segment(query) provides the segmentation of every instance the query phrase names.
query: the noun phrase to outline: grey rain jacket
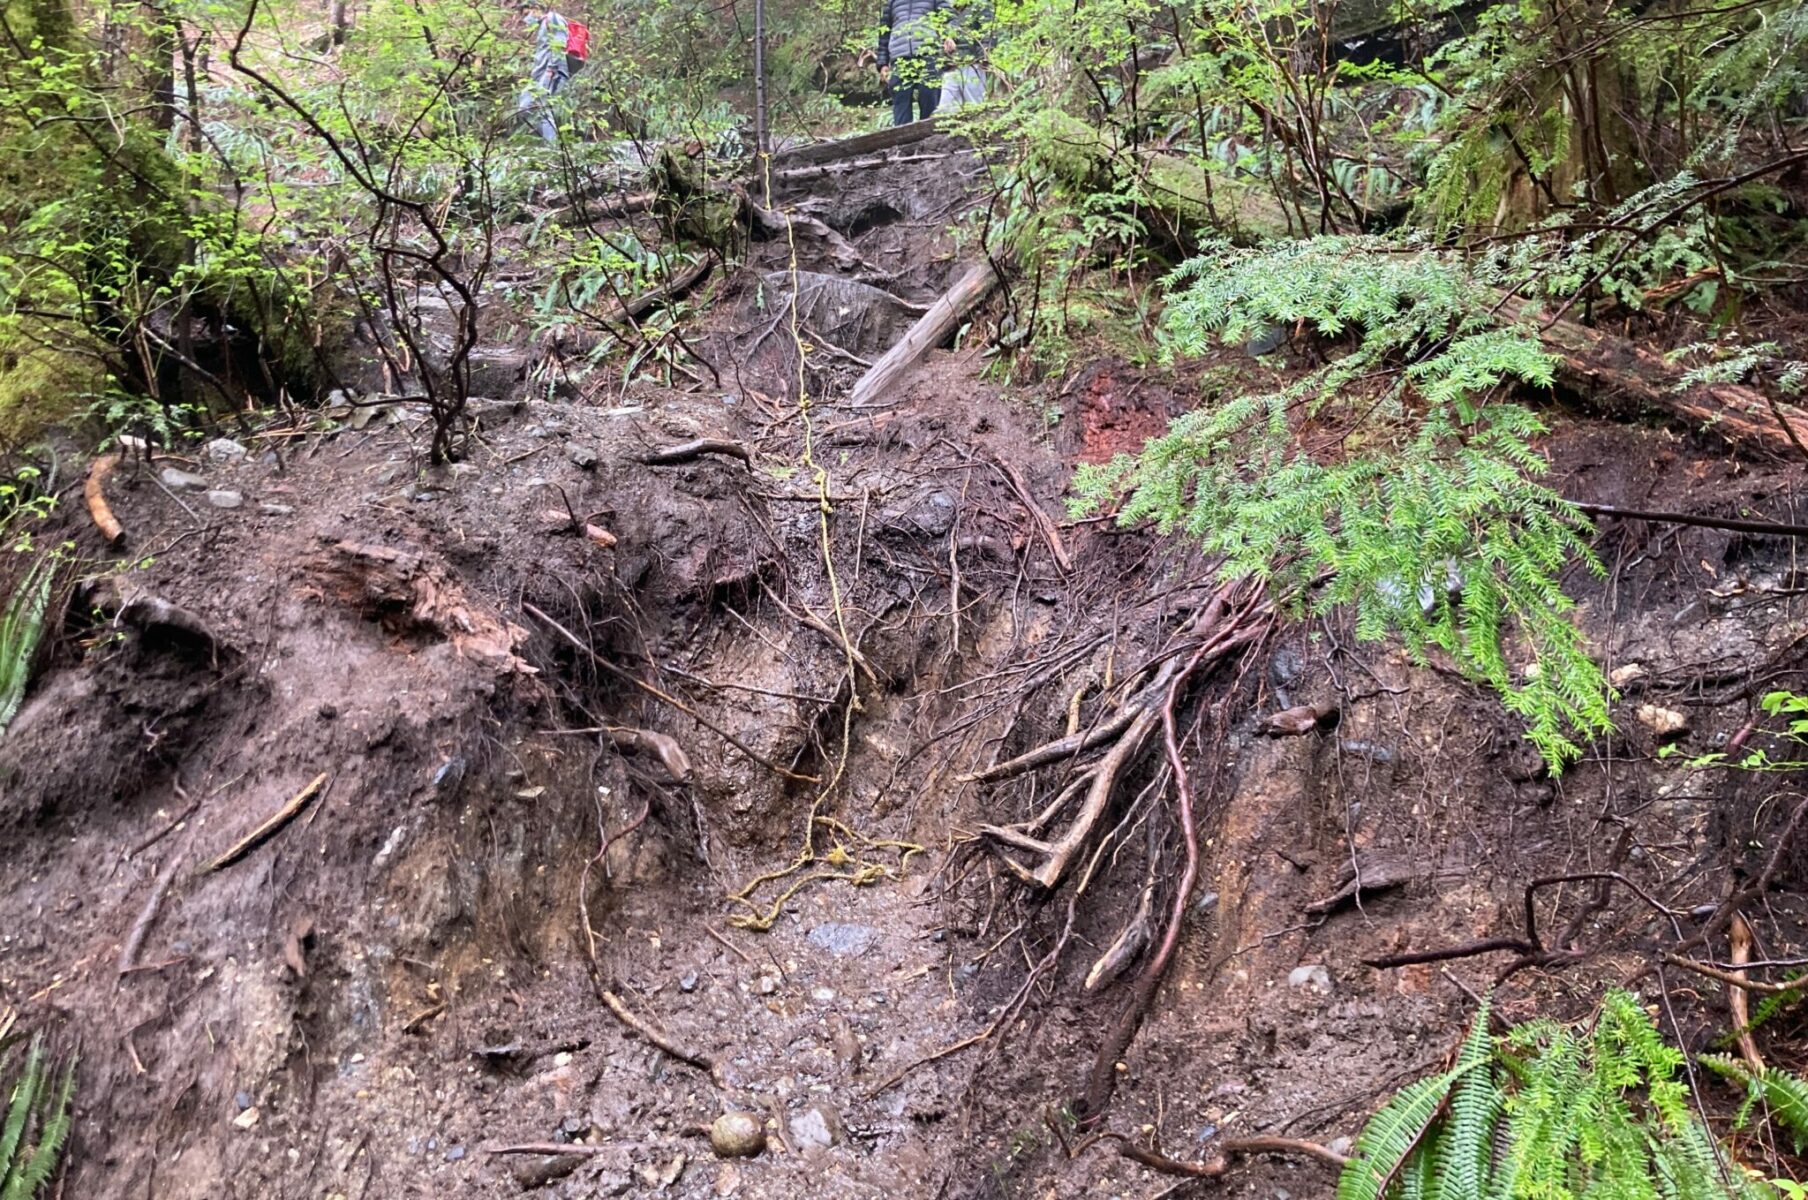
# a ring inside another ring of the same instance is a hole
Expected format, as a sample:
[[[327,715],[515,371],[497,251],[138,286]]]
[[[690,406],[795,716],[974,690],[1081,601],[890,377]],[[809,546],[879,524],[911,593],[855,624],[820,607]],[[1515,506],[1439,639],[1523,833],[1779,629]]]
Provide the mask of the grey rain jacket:
[[[884,0],[878,47],[878,65],[885,66],[909,57],[920,55],[933,58],[939,53],[942,37],[929,20],[931,14],[948,8],[947,0]]]

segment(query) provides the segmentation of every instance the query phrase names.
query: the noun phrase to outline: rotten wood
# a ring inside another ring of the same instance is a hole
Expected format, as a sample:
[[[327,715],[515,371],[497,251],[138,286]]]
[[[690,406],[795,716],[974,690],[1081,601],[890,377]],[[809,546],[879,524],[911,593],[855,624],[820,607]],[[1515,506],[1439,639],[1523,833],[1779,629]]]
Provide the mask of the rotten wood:
[[[1338,711],[1336,704],[1299,705],[1271,714],[1264,721],[1260,731],[1272,737],[1302,736],[1315,731],[1324,726]]]
[[[328,773],[320,773],[275,813],[238,842],[203,867],[199,874],[211,874],[237,862],[283,829],[322,792],[329,778]]]
[[[98,457],[91,464],[84,483],[84,496],[91,519],[109,545],[117,545],[124,537],[123,527],[115,516],[105,496],[104,485],[108,476],[121,462],[121,454],[114,453]]]
[[[1405,886],[1416,878],[1415,864],[1409,859],[1386,858],[1371,862],[1345,863],[1339,879],[1339,886],[1330,894],[1305,906],[1304,911],[1312,915],[1327,915],[1347,903],[1353,903],[1381,892]]]
[[[637,320],[651,310],[684,296],[709,274],[714,264],[713,258],[705,257],[681,271],[665,282],[633,297],[618,307],[615,319]]]
[[[1538,335],[1546,351],[1555,357],[1555,383],[1559,390],[1590,407],[1621,416],[1657,413],[1692,429],[1709,431],[1743,452],[1778,458],[1800,457],[1796,446],[1808,437],[1808,417],[1786,414],[1756,389],[1737,383],[1702,383],[1679,390],[1681,376],[1656,352],[1627,339],[1566,319],[1538,322]],[[1508,296],[1498,300],[1494,311],[1509,324],[1536,320],[1536,311],[1523,300]]]
[[[998,269],[990,259],[971,265],[891,349],[884,354],[856,384],[848,398],[849,406],[859,407],[873,403],[932,350],[954,332],[964,318],[987,297],[999,282]]]

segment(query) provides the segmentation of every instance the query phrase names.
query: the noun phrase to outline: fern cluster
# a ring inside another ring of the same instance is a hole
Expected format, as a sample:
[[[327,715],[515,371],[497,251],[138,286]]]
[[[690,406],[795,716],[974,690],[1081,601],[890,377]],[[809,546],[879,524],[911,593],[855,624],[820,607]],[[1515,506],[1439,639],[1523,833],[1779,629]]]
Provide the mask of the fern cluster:
[[[1797,1075],[1771,1067],[1756,1072],[1740,1059],[1704,1054],[1700,1059],[1703,1066],[1747,1089],[1747,1098],[1736,1115],[1735,1124],[1741,1128],[1746,1125],[1753,1109],[1762,1101],[1771,1118],[1790,1134],[1797,1155],[1808,1145],[1808,1081]]]
[[[1666,1043],[1632,994],[1616,991],[1608,994],[1591,1031],[1582,1032],[1542,1019],[1520,1026],[1498,1042],[1488,1032],[1489,1012],[1485,1004],[1451,1071],[1405,1087],[1369,1121],[1339,1181],[1337,1200],[1590,1200],[1727,1200],[1768,1194],[1726,1158],[1691,1109],[1686,1086],[1676,1077],[1684,1057]]]
[[[70,1131],[70,1108],[75,1082],[74,1058],[58,1063],[38,1037],[32,1041],[20,1062],[10,1063],[0,1056],[0,1087],[6,1088],[9,1097],[0,1129],[0,1200],[32,1200],[42,1194],[55,1169]]]
[[[0,734],[4,733],[21,706],[42,635],[59,559],[54,554],[40,554],[31,563],[18,584],[0,607]]]
[[[1348,340],[1348,352],[1282,391],[1241,397],[1184,415],[1140,452],[1076,474],[1077,506],[1086,511],[1122,499],[1121,522],[1153,521],[1159,530],[1193,537],[1222,560],[1225,576],[1261,578],[1298,611],[1317,613],[1348,605],[1364,640],[1396,634],[1419,661],[1435,648],[1499,692],[1553,767],[1578,753],[1578,740],[1608,729],[1607,686],[1576,627],[1558,576],[1573,561],[1599,569],[1583,538],[1580,514],[1538,480],[1547,464],[1531,443],[1545,428],[1533,413],[1500,397],[1511,384],[1549,385],[1552,365],[1532,334],[1496,326],[1476,302],[1474,283],[1448,259],[1364,239],[1322,238],[1247,252],[1219,242],[1172,274],[1162,333],[1170,356],[1202,356],[1217,340],[1236,341],[1278,326]]]

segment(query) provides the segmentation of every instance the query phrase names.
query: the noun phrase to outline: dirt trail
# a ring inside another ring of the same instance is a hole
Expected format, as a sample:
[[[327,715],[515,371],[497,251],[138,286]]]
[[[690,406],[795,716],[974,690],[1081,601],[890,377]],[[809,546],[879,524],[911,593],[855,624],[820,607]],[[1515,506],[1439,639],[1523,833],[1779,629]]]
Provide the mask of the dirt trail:
[[[244,456],[188,463],[237,506],[161,486],[157,466],[121,467],[108,486],[143,569],[118,585],[184,609],[212,640],[155,621],[79,628],[0,746],[0,998],[79,1037],[83,1056],[70,1196],[1159,1196],[1172,1184],[1099,1148],[1070,1162],[1052,1136],[1128,986],[1082,982],[1176,859],[1147,806],[1076,904],[1021,888],[973,835],[1046,805],[1055,778],[976,787],[958,776],[1110,715],[1114,684],[1159,653],[1211,584],[1185,548],[1083,522],[1058,529],[1068,570],[1026,500],[1057,521],[1071,465],[1132,444],[1185,402],[1190,382],[1101,361],[1039,406],[988,384],[973,351],[938,352],[879,410],[847,411],[833,400],[963,266],[944,233],[982,167],[940,140],[890,176],[856,170],[778,198],[841,233],[866,262],[838,268],[824,247],[766,240],[717,300],[724,317],[701,343],[723,386],[586,401],[537,386],[484,403],[470,462],[426,472],[410,412],[357,433],[248,439]],[[1329,623],[1289,628],[1201,690],[1185,749],[1201,786],[1205,862],[1175,966],[1124,1062],[1105,1126],[1202,1159],[1218,1139],[1266,1133],[1330,1142],[1352,1133],[1382,1095],[1445,1056],[1498,960],[1375,972],[1361,959],[1514,931],[1527,878],[1612,863],[1688,905],[1714,897],[1695,860],[1762,822],[1736,794],[1678,788],[1633,710],[1645,703],[1686,710],[1688,746],[1705,749],[1743,725],[1760,682],[1796,669],[1800,591],[1785,541],[1626,524],[1602,531],[1606,581],[1575,580],[1589,629],[1614,666],[1633,666],[1616,739],[1560,781],[1548,780],[1488,697]],[[1549,446],[1567,493],[1645,508],[1750,505],[1788,517],[1797,474],[1714,459],[1663,432],[1566,422]],[[1610,957],[1515,985],[1509,1011],[1567,1014],[1628,964]],[[1230,1186],[1261,1196],[1329,1195],[1329,1169],[1277,1157],[1237,1165]],[[717,1160],[698,1129],[731,1108],[768,1118],[773,1145],[758,1159]],[[292,821],[231,866],[204,869],[324,774],[324,788]],[[629,1031],[598,998],[603,989],[716,1072],[686,1065]],[[1314,703],[1340,719],[1304,737],[1265,737],[1267,715]],[[1644,914],[1614,903],[1582,935],[1636,940]],[[123,977],[120,950],[165,875],[169,889]],[[810,395],[800,409],[788,294],[795,278]],[[696,438],[734,443],[748,453],[643,461]],[[573,1153],[496,1155],[496,1147],[549,1142]],[[1683,1014],[1692,1031],[1725,1019],[1706,1003]],[[1778,927],[1799,931],[1799,898],[1783,894]],[[1134,793],[1160,769],[1148,754],[1133,766]],[[1587,898],[1568,891],[1551,898],[1565,921]]]

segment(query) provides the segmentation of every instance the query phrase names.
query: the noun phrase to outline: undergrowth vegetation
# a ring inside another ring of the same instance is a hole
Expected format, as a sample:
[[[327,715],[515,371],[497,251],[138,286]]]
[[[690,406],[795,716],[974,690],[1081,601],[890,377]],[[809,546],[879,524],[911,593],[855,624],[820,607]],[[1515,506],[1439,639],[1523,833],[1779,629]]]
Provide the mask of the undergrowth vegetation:
[[[1225,577],[1262,577],[1303,613],[1350,606],[1361,638],[1398,635],[1419,660],[1434,647],[1500,692],[1554,767],[1580,752],[1577,740],[1608,728],[1605,683],[1572,622],[1558,575],[1573,560],[1594,564],[1573,509],[1539,480],[1545,464],[1531,444],[1545,426],[1531,410],[1501,398],[1511,382],[1549,386],[1550,360],[1529,331],[1499,328],[1475,302],[1476,286],[1459,264],[1431,250],[1403,256],[1355,239],[1320,238],[1255,252],[1210,245],[1171,276],[1161,332],[1169,355],[1199,356],[1218,338],[1237,344],[1281,330],[1308,329],[1329,340],[1350,336],[1354,347],[1278,392],[1240,395],[1181,417],[1167,434],[1106,466],[1082,468],[1074,482],[1083,510],[1123,499],[1118,518],[1193,537],[1218,559]],[[1526,646],[1523,662],[1509,659],[1509,634]]]
[[[63,1153],[71,1127],[70,1108],[75,1089],[75,1057],[51,1052],[42,1037],[33,1037],[20,1054],[4,1019],[0,1019],[0,1096],[6,1097],[0,1128],[0,1200],[31,1200],[46,1195]]]
[[[1609,991],[1590,1029],[1576,1030],[1549,1020],[1528,1021],[1498,1039],[1490,1032],[1491,1007],[1484,1003],[1452,1069],[1402,1088],[1366,1125],[1338,1182],[1337,1200],[1379,1200],[1383,1197],[1524,1200],[1563,1200],[1586,1197],[1643,1200],[1772,1196],[1774,1192],[1730,1159],[1703,1124],[1683,1075],[1684,1056],[1661,1036],[1650,1014],[1626,991]]]

